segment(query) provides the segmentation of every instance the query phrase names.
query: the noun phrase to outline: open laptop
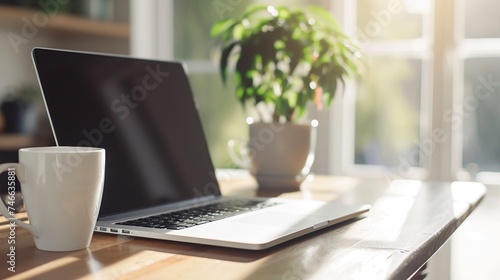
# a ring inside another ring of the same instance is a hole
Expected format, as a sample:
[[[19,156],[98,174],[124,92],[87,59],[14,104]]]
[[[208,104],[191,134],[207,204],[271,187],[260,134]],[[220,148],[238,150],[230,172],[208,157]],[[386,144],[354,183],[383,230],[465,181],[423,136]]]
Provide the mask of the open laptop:
[[[205,137],[183,63],[132,58],[121,56],[41,48],[34,48],[32,55],[47,110],[57,145],[66,146],[98,146],[106,149],[106,169],[104,192],[95,231],[116,234],[256,250],[264,249],[313,231],[356,217],[369,210],[368,205],[345,205],[324,202],[275,198],[229,198],[221,195]]]

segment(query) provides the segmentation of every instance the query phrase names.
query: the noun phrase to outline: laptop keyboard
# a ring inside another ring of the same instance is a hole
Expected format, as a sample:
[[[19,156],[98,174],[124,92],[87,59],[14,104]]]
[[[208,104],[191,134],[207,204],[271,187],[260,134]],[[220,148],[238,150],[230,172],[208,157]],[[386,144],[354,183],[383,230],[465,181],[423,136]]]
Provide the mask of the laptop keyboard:
[[[215,221],[240,214],[265,208],[279,204],[278,202],[256,201],[240,199],[226,201],[210,204],[192,208],[145,217],[118,223],[117,224],[123,225],[174,230],[178,230]]]

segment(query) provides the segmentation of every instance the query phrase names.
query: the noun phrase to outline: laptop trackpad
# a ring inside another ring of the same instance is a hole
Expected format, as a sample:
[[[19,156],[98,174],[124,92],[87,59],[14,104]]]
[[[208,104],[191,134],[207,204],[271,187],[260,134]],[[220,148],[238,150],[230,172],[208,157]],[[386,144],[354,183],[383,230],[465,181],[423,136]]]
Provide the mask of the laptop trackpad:
[[[325,217],[312,215],[303,215],[294,213],[290,213],[276,212],[270,211],[265,213],[252,215],[234,219],[231,221],[232,223],[255,224],[259,225],[279,227],[290,228],[308,226],[312,226],[316,224],[327,220]]]

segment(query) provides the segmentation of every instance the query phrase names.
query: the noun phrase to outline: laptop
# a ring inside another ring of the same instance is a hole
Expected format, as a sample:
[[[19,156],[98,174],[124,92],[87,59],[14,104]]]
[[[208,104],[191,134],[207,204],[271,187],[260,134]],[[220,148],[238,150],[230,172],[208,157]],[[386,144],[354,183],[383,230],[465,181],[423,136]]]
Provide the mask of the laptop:
[[[190,86],[185,66],[179,62],[142,59],[114,55],[41,48],[36,48],[31,52],[56,144],[63,146],[96,146],[106,149],[106,169],[104,190],[95,232],[254,250],[262,250],[300,236],[356,217],[369,210],[369,205],[343,205],[338,203],[278,198],[244,198],[226,197],[221,194],[204,133]]]

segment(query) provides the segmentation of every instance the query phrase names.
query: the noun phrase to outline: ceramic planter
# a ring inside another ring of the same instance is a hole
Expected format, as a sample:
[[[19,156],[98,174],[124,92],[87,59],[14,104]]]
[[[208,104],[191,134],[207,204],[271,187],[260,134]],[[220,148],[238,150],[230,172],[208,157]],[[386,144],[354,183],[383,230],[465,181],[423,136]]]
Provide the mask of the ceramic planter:
[[[310,124],[268,123],[258,122],[249,124],[249,139],[244,146],[244,151],[239,152],[239,158],[234,151],[236,143],[230,143],[229,151],[233,160],[243,168],[247,168],[256,179],[260,187],[287,188],[298,188],[310,171],[314,158],[316,142],[316,131],[317,121],[314,121]]]

